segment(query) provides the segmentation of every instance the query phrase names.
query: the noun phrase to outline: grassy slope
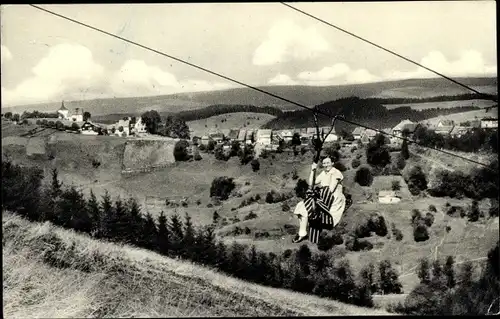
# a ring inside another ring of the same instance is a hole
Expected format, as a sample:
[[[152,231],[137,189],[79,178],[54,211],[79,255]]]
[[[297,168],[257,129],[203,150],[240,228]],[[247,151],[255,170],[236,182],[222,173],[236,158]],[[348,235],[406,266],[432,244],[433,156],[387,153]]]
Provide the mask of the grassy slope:
[[[9,213],[3,213],[2,226],[4,294],[3,308],[5,317],[156,317],[179,316],[237,316],[372,315],[388,314],[383,310],[362,308],[316,297],[257,285],[229,277],[207,268],[183,261],[170,259],[142,249],[102,242],[52,226],[48,223],[42,224],[29,222]],[[67,262],[65,266],[54,267],[54,263],[49,263],[48,252],[53,260],[59,258]],[[63,242],[60,248],[53,248],[54,241]]]
[[[163,112],[176,112],[180,110],[187,110],[200,108],[208,105],[225,104],[247,104],[259,106],[276,106],[285,109],[296,109],[298,107],[247,88],[238,88],[226,90],[208,92],[186,93],[162,96],[104,99],[84,101],[68,101],[64,104],[71,110],[82,108],[94,115],[121,113],[140,113],[152,109]],[[351,85],[317,87],[307,86],[270,86],[261,88],[270,92],[302,104],[311,106],[348,96],[369,97],[429,97],[441,95],[456,95],[470,92],[444,79],[417,79],[415,80],[407,80]],[[486,93],[496,93],[497,87],[497,78],[461,78],[460,81]],[[21,113],[25,110],[55,111],[60,107],[60,102],[10,107],[2,107],[3,112],[11,111]]]
[[[446,120],[452,120],[459,124],[459,123],[467,121],[471,121],[476,119],[480,119],[486,117],[491,117],[498,118],[498,108],[493,108],[487,112],[484,110],[480,110],[456,113],[444,116],[440,116],[428,119],[426,122],[438,124],[436,123],[443,119]]]
[[[187,124],[192,131],[193,129],[193,136],[201,136],[206,134],[209,129],[233,129],[231,128],[239,129],[259,129],[261,126],[275,117],[269,114],[245,112],[237,113],[232,113],[215,116],[210,117],[206,119],[191,121],[187,122]],[[221,122],[222,119],[226,119],[228,121]]]

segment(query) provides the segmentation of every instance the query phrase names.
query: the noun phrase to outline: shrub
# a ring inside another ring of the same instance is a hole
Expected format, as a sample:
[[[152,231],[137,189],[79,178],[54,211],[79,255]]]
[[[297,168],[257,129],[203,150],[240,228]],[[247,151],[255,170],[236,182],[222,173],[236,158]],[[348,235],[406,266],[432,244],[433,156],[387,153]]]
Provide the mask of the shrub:
[[[342,172],[346,171],[347,169],[343,163],[339,161],[336,161],[334,165],[335,168]]]
[[[251,162],[251,166],[253,171],[255,172],[259,170],[260,168],[260,164],[258,160],[257,159],[253,159]]]
[[[248,235],[252,232],[251,231],[249,228],[250,227],[245,227],[244,232],[247,236]]]
[[[420,192],[426,189],[427,189],[427,180],[425,175],[420,166],[414,166],[416,167],[412,168],[409,174],[408,180],[407,182],[410,193],[415,196],[420,194]]]
[[[435,206],[433,205],[429,205],[429,208],[428,208],[430,212],[435,212],[433,213],[437,212],[437,210]],[[450,204],[448,203],[447,203],[448,205]]]
[[[202,156],[198,153],[196,153],[194,157],[194,160],[197,161],[202,160]]]
[[[304,199],[306,198],[306,191],[308,190],[309,186],[305,179],[299,179],[297,182],[295,189],[294,188],[297,197]]]
[[[451,231],[451,227],[450,226],[446,226],[446,228],[445,228],[447,233],[449,233]]]
[[[422,218],[421,212],[417,209],[412,209],[411,214],[412,224],[419,220],[421,218]]]
[[[244,220],[249,220],[254,219],[258,217],[257,214],[252,211],[244,217]]]
[[[255,201],[259,201],[261,199],[261,195],[260,194],[256,194],[255,197]]]
[[[319,250],[324,251],[330,250],[334,246],[343,244],[343,239],[340,233],[334,230],[326,232],[325,231],[321,233],[318,241],[318,245],[317,246]]]
[[[393,180],[392,183],[392,190],[395,191],[401,190],[400,189],[401,187],[400,182],[399,180]]]
[[[425,219],[424,217],[425,224],[429,227],[431,227],[434,221],[434,219],[435,219],[433,214],[429,212],[428,214],[427,212]]]
[[[189,160],[188,152],[189,142],[186,140],[181,140],[175,143],[173,154],[174,153],[175,162],[176,161],[185,161]]]
[[[369,168],[367,167],[360,167],[356,172],[355,180],[359,185],[364,186],[369,186],[371,185],[373,181],[373,177],[371,172]]]
[[[352,168],[354,169],[358,168],[361,164],[360,160],[358,158],[354,158],[351,163]]]
[[[427,226],[424,224],[420,223],[414,227],[414,240],[417,242],[425,241],[429,239],[429,236]]]
[[[213,180],[212,183],[210,190],[210,197],[214,197],[223,200],[227,199],[235,187],[235,182],[234,184],[233,178],[225,177],[227,176],[221,176],[223,177],[218,177]]]
[[[201,205],[201,201],[199,198],[196,202],[196,203],[198,206]]]
[[[208,208],[212,208],[213,206],[213,204],[211,203],[209,203],[205,206]]]
[[[292,178],[293,180],[297,180],[299,176],[298,177],[298,173],[296,169],[294,169],[292,173]]]

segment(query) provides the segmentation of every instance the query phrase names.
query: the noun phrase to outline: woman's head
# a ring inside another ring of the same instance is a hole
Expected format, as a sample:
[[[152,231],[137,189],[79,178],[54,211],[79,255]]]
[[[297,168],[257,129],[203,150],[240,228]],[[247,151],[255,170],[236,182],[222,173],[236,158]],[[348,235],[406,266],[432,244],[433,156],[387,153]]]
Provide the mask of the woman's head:
[[[327,157],[323,159],[322,164],[322,165],[325,170],[326,171],[330,171],[333,166],[333,163],[331,158],[329,157]]]

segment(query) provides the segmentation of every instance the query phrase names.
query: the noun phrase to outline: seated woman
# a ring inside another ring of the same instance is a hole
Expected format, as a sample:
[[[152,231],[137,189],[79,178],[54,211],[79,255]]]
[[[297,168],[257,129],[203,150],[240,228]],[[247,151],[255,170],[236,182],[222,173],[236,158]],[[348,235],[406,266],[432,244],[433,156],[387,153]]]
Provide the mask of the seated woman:
[[[332,159],[327,157],[323,160],[322,165],[324,169],[315,179],[315,187],[319,187],[323,190],[320,193],[320,197],[315,203],[309,191],[305,200],[298,203],[293,213],[297,215],[300,221],[299,226],[299,232],[293,240],[294,244],[303,241],[308,236],[308,222],[311,214],[315,212],[317,204],[325,211],[329,213],[333,220],[333,226],[337,225],[341,218],[345,209],[346,203],[346,199],[343,193],[343,189],[342,185],[343,177],[342,173],[337,169],[333,167]],[[311,172],[309,180],[309,185],[311,185],[313,181],[313,174],[318,164],[313,163],[311,167]]]

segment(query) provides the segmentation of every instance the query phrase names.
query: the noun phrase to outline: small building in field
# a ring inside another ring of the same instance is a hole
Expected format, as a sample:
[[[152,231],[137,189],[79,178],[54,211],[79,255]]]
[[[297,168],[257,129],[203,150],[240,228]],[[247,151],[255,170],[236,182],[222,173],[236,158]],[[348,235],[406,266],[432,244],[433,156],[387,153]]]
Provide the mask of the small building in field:
[[[397,203],[401,201],[401,198],[398,196],[397,195],[395,191],[390,190],[381,190],[383,191],[379,191],[378,197],[378,201],[381,203],[388,204]]]

